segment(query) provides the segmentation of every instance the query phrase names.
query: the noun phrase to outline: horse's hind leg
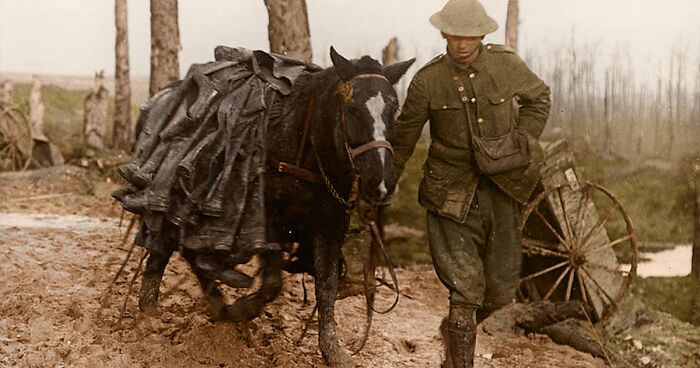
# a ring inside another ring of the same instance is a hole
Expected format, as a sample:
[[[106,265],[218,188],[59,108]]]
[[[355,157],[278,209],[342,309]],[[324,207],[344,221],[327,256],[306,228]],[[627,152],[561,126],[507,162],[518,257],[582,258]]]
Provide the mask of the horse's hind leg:
[[[205,274],[196,264],[196,253],[190,249],[184,248],[181,251],[183,256],[188,262],[192,270],[195,274],[199,282],[203,292],[211,318],[218,320],[225,318],[226,312],[226,307],[223,296],[216,281]]]
[[[266,304],[270,302],[279,294],[282,284],[281,272],[282,268],[282,259],[280,251],[270,251],[260,255],[262,272],[262,284],[259,290],[253,294],[242,297],[236,300],[232,305],[228,307],[227,315],[227,319],[237,322],[249,321],[258,316]]]
[[[142,283],[139,301],[139,307],[142,312],[149,313],[154,313],[157,309],[157,303],[159,295],[159,289],[163,274],[166,267],[172,254],[172,250],[165,253],[150,252],[142,279]]]

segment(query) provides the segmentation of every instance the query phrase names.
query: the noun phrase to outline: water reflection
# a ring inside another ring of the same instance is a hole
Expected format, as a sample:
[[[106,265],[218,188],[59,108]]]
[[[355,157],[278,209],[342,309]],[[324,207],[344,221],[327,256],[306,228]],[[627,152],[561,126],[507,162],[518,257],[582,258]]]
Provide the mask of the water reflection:
[[[692,245],[680,245],[671,249],[652,253],[639,253],[639,259],[644,261],[638,262],[637,276],[642,277],[683,277],[689,275],[691,271],[691,265]],[[622,265],[622,269],[629,270],[630,265]]]

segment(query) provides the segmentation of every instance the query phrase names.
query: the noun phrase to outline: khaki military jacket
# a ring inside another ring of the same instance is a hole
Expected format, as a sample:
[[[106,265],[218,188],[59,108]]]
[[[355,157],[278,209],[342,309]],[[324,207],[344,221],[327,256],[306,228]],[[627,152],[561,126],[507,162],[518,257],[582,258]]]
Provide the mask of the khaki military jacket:
[[[485,137],[495,137],[508,133],[513,125],[516,129],[526,133],[529,139],[530,163],[527,167],[488,177],[505,192],[521,203],[526,203],[539,179],[539,169],[543,156],[541,148],[537,141],[545,126],[551,104],[549,87],[527,67],[511,48],[504,45],[482,45],[478,58],[469,65],[459,64],[446,55],[436,57],[419,70],[411,82],[406,99],[396,123],[396,132],[394,143],[396,173],[400,175],[420,136],[426,121],[430,121],[430,144],[428,157],[423,167],[424,175],[419,188],[419,202],[426,209],[460,222],[464,222],[481,175],[474,160],[468,122],[453,75],[456,70],[464,84],[476,134]],[[512,101],[514,97],[520,106],[517,115]]]

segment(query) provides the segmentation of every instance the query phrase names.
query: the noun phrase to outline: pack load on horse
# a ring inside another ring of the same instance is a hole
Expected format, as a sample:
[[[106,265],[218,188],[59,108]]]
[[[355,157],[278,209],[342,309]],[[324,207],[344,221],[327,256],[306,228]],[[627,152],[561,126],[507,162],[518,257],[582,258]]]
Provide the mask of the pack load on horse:
[[[127,211],[138,214],[140,227],[134,242],[148,250],[148,259],[143,276],[139,305],[143,311],[156,308],[160,282],[172,252],[179,250],[198,278],[214,318],[245,322],[258,316],[264,306],[277,296],[281,288],[281,271],[306,272],[314,275],[317,306],[319,313],[319,345],[325,359],[332,364],[345,362],[347,357],[334,333],[333,312],[341,266],[341,246],[348,227],[350,210],[359,198],[371,205],[387,204],[395,185],[391,140],[394,134],[393,121],[398,108],[398,99],[393,86],[412,64],[411,60],[385,67],[367,55],[351,62],[330,49],[333,67],[325,69],[310,63],[266,52],[218,46],[215,51],[215,61],[191,66],[186,77],[154,95],[142,109],[137,128],[139,133],[131,162],[118,168],[129,186],[112,194]],[[254,279],[236,267],[257,257],[261,280],[258,290],[238,299],[231,306],[224,303],[219,283],[235,288],[251,288]],[[287,244],[299,243],[293,250]]]

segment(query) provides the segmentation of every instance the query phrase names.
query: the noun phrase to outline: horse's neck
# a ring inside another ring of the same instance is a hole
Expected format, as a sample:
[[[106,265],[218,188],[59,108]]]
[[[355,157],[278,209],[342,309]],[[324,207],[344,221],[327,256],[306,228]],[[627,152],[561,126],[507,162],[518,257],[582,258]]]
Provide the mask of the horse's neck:
[[[302,144],[306,144],[304,157],[308,157],[313,154],[309,145],[312,126],[318,126],[324,114],[322,110],[327,106],[328,85],[332,82],[331,76],[323,71],[302,77],[297,83],[289,96],[283,98],[282,116],[278,120],[271,123],[270,138],[271,149],[280,160],[292,162]],[[302,141],[303,132],[307,123],[309,124],[309,132],[304,143]],[[313,94],[314,102],[310,101]],[[309,109],[311,109],[311,114],[309,117]]]

